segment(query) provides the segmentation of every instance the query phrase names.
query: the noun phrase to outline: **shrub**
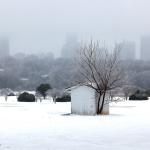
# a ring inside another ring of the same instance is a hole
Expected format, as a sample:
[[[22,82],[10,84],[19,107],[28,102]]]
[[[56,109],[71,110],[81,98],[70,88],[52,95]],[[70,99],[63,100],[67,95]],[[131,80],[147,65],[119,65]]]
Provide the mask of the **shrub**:
[[[14,96],[16,95],[12,92],[7,95],[8,96]]]
[[[30,94],[26,92],[25,92],[21,94],[20,94],[18,98],[18,101],[21,102],[35,102],[35,96],[32,94]]]
[[[145,93],[149,98],[150,96],[150,89],[149,89],[145,91]]]
[[[70,102],[71,100],[71,96],[69,95],[64,95],[61,97],[56,98],[56,102]]]
[[[130,96],[129,99],[130,100],[148,100],[148,97],[146,95],[142,94],[134,94]]]

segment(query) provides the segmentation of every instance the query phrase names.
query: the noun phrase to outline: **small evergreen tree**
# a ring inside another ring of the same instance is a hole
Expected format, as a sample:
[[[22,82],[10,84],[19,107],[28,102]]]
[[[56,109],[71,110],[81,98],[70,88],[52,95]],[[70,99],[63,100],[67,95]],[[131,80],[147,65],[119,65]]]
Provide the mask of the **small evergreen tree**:
[[[44,100],[45,99],[47,95],[47,91],[53,88],[49,85],[51,84],[46,84],[48,83],[44,84],[40,84],[36,89],[36,92],[43,96]]]

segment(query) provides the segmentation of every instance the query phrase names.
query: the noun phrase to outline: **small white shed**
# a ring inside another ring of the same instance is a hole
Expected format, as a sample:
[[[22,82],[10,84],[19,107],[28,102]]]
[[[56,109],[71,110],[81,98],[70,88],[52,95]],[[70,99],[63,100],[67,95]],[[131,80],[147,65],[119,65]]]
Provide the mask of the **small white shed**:
[[[76,85],[78,86],[73,86],[75,87],[70,88],[71,94],[71,112],[72,114],[87,115],[96,115],[97,113],[96,114],[97,108],[96,110],[97,105],[96,96],[95,90],[89,87],[82,85]],[[109,104],[105,105],[103,110],[102,114],[109,114]]]

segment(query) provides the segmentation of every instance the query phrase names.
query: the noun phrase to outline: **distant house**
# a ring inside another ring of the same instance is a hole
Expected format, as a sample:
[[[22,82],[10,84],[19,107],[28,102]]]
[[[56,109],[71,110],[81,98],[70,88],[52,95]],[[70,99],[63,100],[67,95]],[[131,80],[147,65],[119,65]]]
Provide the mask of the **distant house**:
[[[97,106],[97,103],[95,90],[89,87],[82,85],[76,85],[78,86],[74,86],[70,88],[69,88],[71,95],[71,112],[72,114],[87,115],[96,115],[97,109],[96,110]],[[102,114],[109,114],[109,104],[106,104],[104,107]]]

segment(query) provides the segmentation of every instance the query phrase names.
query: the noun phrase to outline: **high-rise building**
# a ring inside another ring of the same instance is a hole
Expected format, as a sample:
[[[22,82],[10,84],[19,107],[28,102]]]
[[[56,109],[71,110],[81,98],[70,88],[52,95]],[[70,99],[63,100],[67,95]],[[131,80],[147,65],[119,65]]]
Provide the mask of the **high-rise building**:
[[[129,41],[125,41],[121,43],[120,42],[121,47],[120,58],[122,60],[134,60],[136,55],[136,51],[135,42]]]
[[[9,56],[9,51],[10,45],[9,47],[9,42],[8,38],[0,37],[0,57],[4,57]]]
[[[140,46],[141,52],[141,59],[144,60],[150,60],[150,36],[143,36],[141,39],[141,48]]]
[[[80,44],[78,41],[77,37],[73,35],[70,36],[69,35],[66,39],[66,42],[63,46],[61,52],[61,56],[65,58],[70,58],[75,57],[76,53],[77,55],[77,50],[79,50]]]

